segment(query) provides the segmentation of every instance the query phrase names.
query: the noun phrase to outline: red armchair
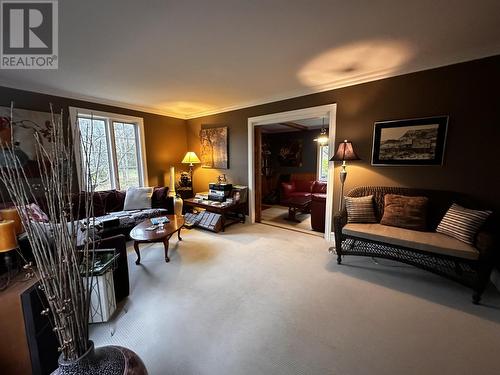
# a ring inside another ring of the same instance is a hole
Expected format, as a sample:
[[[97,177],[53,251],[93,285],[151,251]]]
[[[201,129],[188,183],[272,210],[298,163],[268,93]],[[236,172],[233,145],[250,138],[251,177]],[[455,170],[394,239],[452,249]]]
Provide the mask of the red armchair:
[[[289,199],[295,197],[311,197],[311,226],[314,231],[324,232],[326,204],[327,182],[317,181],[294,180],[289,182],[281,182],[281,193],[280,200],[283,204]]]
[[[300,197],[323,196],[325,199],[326,197],[327,182],[317,181],[294,180],[289,182],[281,182],[281,192],[280,201],[282,202],[287,200],[293,197]]]

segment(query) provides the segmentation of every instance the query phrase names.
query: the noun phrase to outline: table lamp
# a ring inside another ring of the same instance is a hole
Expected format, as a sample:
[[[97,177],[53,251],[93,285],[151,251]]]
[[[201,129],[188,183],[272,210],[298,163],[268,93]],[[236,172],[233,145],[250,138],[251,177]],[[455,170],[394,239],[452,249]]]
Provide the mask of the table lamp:
[[[189,164],[191,170],[194,165],[192,164],[197,164],[201,163],[200,159],[198,157],[195,152],[190,151],[188,152],[187,152],[183,159],[181,163],[185,164]]]
[[[21,219],[17,210],[15,207],[8,207],[10,208],[1,209],[0,212],[0,220],[13,220],[15,224],[15,231],[17,235],[18,235],[24,232],[24,229],[22,224]]]
[[[191,181],[191,186],[193,186],[192,182],[193,174],[193,168],[194,164],[198,164],[202,162],[200,160],[198,157],[195,152],[190,151],[188,152],[187,152],[183,159],[181,163],[185,164],[189,164],[189,170]]]
[[[343,190],[344,192],[344,184],[347,176],[346,165],[346,161],[356,160],[360,160],[360,159],[354,150],[352,142],[348,141],[346,140],[338,145],[337,153],[336,151],[335,155],[329,161],[342,161],[342,169],[340,173],[341,188],[340,199],[340,212],[343,208],[344,196]]]
[[[13,265],[13,261],[12,257],[8,252],[17,248],[16,225],[13,220],[2,220],[0,223],[0,253],[4,253],[4,259],[5,265],[7,272],[7,284],[0,286],[0,290],[4,290],[8,285],[10,281],[11,274],[11,270]]]

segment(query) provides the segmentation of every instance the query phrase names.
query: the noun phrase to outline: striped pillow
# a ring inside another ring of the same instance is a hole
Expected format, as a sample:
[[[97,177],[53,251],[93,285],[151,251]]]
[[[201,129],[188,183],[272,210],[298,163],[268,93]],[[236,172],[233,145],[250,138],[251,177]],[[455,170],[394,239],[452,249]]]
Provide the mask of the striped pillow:
[[[453,203],[441,221],[436,230],[436,232],[442,233],[455,238],[461,241],[471,245],[474,243],[474,239],[478,231],[487,219],[491,213],[491,211],[484,211],[468,209],[457,204]]]
[[[348,223],[376,223],[377,221],[374,211],[373,202],[373,194],[368,196],[360,197],[357,198],[353,197],[345,197],[346,209],[347,211]]]

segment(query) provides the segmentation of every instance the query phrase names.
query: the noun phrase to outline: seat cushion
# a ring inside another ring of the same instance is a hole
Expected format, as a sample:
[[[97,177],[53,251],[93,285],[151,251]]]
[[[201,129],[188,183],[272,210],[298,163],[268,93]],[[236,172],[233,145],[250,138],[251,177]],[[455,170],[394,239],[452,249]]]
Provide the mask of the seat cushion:
[[[311,196],[312,200],[312,201],[325,202],[326,200],[326,194],[313,193]]]
[[[311,193],[305,192],[301,192],[298,191],[290,193],[288,197],[290,198],[295,197],[310,197],[311,195]]]
[[[435,232],[424,232],[389,226],[378,224],[362,224],[352,223],[344,226],[342,230],[343,234],[360,238],[370,240],[386,243],[391,245],[407,247],[427,252],[451,256],[465,259],[474,260],[478,259],[479,253],[477,249],[470,245],[444,234]]]

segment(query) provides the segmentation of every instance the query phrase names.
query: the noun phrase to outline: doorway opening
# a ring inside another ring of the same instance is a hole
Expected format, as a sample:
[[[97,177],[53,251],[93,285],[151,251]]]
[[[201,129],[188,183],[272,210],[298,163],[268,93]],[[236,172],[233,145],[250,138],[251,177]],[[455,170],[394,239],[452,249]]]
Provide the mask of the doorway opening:
[[[335,124],[336,104],[328,105],[256,117],[248,119],[249,145],[249,214],[251,222],[259,222],[307,233],[322,236],[328,241],[332,239],[333,189],[333,162],[329,162],[333,151]]]

